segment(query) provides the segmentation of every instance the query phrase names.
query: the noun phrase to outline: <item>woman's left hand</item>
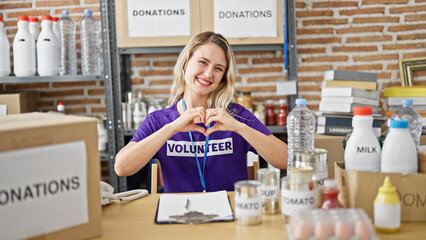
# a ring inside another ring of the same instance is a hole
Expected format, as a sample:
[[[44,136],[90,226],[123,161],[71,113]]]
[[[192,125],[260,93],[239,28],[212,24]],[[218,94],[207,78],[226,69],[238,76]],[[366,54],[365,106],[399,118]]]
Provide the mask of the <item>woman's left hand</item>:
[[[207,109],[206,112],[206,118],[205,125],[207,126],[213,122],[214,121],[216,122],[214,126],[211,127],[207,130],[205,135],[207,136],[212,133],[216,131],[234,131],[238,128],[237,127],[240,122],[235,119],[223,108],[216,108],[212,109]]]

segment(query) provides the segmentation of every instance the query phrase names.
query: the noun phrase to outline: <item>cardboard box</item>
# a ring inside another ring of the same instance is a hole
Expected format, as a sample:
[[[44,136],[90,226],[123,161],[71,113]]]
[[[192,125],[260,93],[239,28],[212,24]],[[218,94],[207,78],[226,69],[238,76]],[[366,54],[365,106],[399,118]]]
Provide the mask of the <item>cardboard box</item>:
[[[27,92],[23,93],[14,93],[0,94],[0,104],[4,104],[7,105],[7,114],[15,114],[38,111],[37,110],[37,96],[35,92]]]
[[[384,180],[386,176],[389,176],[392,184],[396,188],[401,200],[401,221],[406,222],[426,221],[426,189],[425,185],[426,181],[426,174],[421,173],[413,174],[385,173],[361,171],[346,171],[344,168],[344,162],[335,163],[335,178],[338,183],[338,187],[340,191],[339,196],[339,201],[346,207],[359,208],[363,208],[370,217],[372,219],[374,219],[374,201],[377,195],[379,187],[383,185]]]
[[[0,212],[9,211],[8,215],[0,214],[0,239],[9,238],[14,228],[18,229],[21,235],[11,238],[62,239],[84,239],[98,236],[102,234],[101,218],[102,213],[100,197],[100,169],[99,154],[97,148],[97,122],[96,118],[46,113],[25,113],[0,117],[0,176],[0,200],[2,204]],[[36,217],[26,221],[17,217],[34,211]],[[78,219],[69,227],[60,224],[74,218]],[[18,192],[22,189],[22,195],[18,197],[12,197],[12,191]],[[67,216],[67,210],[73,207],[78,209]],[[70,154],[61,151],[64,149],[69,150],[79,149]],[[54,156],[49,165],[45,164],[50,155]],[[10,221],[17,222],[10,227],[5,227],[4,223],[11,225]],[[86,197],[74,199],[77,193]],[[44,219],[47,214],[51,214],[55,217]],[[60,209],[60,213],[54,212],[50,209]],[[69,172],[68,176],[60,174],[64,171]],[[23,213],[20,212],[20,208],[28,209]],[[61,225],[53,231],[53,225]],[[75,168],[68,167],[68,164],[78,166]],[[68,156],[74,154],[78,156],[78,158]],[[29,152],[31,153],[30,157],[24,157]],[[10,175],[5,180],[3,175]],[[78,173],[76,169],[81,169]],[[26,226],[23,222],[27,222]]]

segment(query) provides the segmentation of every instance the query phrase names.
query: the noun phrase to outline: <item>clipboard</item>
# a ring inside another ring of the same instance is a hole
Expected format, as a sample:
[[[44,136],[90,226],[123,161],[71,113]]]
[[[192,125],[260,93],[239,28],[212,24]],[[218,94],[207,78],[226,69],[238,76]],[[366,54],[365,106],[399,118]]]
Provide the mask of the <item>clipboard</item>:
[[[195,224],[211,222],[226,222],[233,221],[234,217],[231,205],[226,191],[217,191],[219,192],[214,192],[195,194],[165,194],[161,195],[158,201],[155,219],[155,224],[180,224],[184,223],[189,224]]]

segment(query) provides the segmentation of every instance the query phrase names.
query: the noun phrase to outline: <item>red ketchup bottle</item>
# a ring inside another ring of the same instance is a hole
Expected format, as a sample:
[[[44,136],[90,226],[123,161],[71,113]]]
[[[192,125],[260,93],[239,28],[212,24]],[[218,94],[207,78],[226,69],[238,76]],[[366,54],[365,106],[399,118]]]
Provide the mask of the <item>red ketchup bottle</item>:
[[[288,113],[288,109],[287,111],[288,106],[285,104],[285,100],[284,99],[280,99],[279,102],[278,123],[278,125],[281,126],[286,126],[287,117]]]
[[[266,125],[273,126],[271,125],[276,125],[276,114],[274,110],[274,105],[272,100],[267,100],[266,103]]]
[[[337,197],[339,191],[337,188],[337,181],[333,179],[325,179],[324,182],[324,186],[322,191],[324,198],[321,208],[324,209],[342,208],[338,202]]]

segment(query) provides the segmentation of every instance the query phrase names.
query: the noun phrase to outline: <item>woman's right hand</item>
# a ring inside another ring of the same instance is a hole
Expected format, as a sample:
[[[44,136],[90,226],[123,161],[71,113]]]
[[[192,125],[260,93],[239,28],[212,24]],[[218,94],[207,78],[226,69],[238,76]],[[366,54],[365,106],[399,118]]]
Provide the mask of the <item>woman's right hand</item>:
[[[205,119],[205,111],[204,107],[195,107],[197,108],[188,109],[179,117],[174,121],[170,123],[173,129],[177,132],[182,132],[197,131],[205,135],[206,134],[206,130],[204,128],[197,125],[194,123],[204,123]]]

